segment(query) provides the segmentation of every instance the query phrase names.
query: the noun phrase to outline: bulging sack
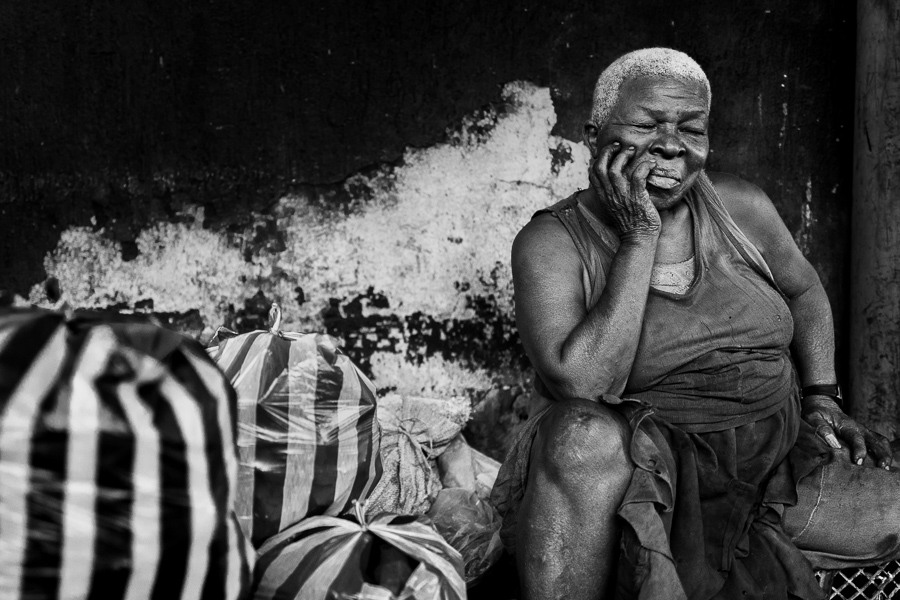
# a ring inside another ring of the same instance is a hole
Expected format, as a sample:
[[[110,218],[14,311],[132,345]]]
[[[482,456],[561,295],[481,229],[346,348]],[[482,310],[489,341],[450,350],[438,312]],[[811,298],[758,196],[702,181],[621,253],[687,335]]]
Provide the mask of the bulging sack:
[[[380,430],[376,417],[375,387],[338,348],[335,340],[328,335],[281,332],[280,327],[280,310],[274,305],[271,330],[253,332],[228,338],[208,350],[238,393],[238,488],[235,509],[244,532],[258,548],[265,540],[308,516],[340,514],[351,508],[353,501],[365,499],[381,476],[382,468],[379,456]]]
[[[311,517],[268,540],[259,551],[259,560],[254,578],[255,600],[304,600],[318,598],[338,600],[464,600],[466,596],[461,556],[421,517],[404,516],[382,513],[367,521],[362,504],[357,504],[355,521],[330,517]]]
[[[62,314],[36,310],[0,311],[0,598],[7,600],[79,599],[91,597],[143,599],[156,598],[241,598],[249,586],[254,553],[230,511],[236,482],[234,391],[200,346],[193,341],[150,324],[113,316],[83,314],[71,319]]]
[[[470,404],[467,398],[438,399],[414,397],[402,397],[396,394],[389,394],[379,400],[377,414],[382,430],[381,458],[385,473],[369,498],[368,509],[371,514],[381,511],[402,514],[426,514],[441,488],[441,483],[435,462],[461,430],[470,416]]]

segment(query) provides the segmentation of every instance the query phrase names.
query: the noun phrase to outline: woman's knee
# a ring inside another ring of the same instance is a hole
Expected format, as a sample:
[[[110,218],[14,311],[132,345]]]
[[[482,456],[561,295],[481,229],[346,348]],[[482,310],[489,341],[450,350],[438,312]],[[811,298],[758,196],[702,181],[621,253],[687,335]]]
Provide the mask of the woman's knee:
[[[630,474],[632,468],[628,453],[629,425],[623,417],[605,405],[587,400],[570,400],[561,402],[553,407],[541,425],[533,452],[538,450],[538,456],[532,456],[535,463],[552,479],[578,478],[582,484],[595,479],[623,478]]]

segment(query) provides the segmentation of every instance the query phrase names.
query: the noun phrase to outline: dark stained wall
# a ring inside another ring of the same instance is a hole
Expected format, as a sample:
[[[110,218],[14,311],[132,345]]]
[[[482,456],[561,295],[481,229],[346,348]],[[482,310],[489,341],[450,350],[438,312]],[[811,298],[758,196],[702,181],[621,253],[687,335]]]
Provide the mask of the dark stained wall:
[[[11,0],[0,4],[0,284],[8,303],[15,293],[24,298],[47,276],[44,259],[70,227],[88,227],[116,243],[126,263],[139,255],[138,234],[155,223],[182,221],[185,206],[203,207],[202,228],[214,232],[256,231],[241,247],[248,258],[261,249],[274,254],[282,247],[277,224],[258,225],[279,199],[290,193],[320,198],[323,210],[345,215],[357,200],[344,184],[355,174],[388,171],[403,163],[404,148],[440,145],[465,116],[485,107],[503,108],[499,90],[510,81],[523,80],[548,89],[556,116],[554,135],[578,142],[595,77],[611,60],[627,50],[659,44],[688,52],[707,70],[713,89],[711,169],[733,172],[759,185],[770,195],[801,247],[820,272],[835,310],[843,350],[850,184],[855,16],[852,2],[841,0],[805,1],[635,0],[631,2],[459,0],[453,2],[357,1],[308,2],[86,0],[82,2]],[[460,346],[482,348],[477,363],[499,346],[509,365],[520,359],[514,338],[480,336],[479,320],[496,318],[482,298],[473,298],[474,314],[455,337]],[[359,325],[344,308],[370,293],[362,284],[358,296],[333,298],[329,324],[337,333]],[[432,353],[446,336],[420,324],[443,318],[419,313],[415,326],[403,325]],[[251,325],[267,304],[250,296],[234,299],[236,315]],[[199,329],[215,326],[192,314],[173,315]]]

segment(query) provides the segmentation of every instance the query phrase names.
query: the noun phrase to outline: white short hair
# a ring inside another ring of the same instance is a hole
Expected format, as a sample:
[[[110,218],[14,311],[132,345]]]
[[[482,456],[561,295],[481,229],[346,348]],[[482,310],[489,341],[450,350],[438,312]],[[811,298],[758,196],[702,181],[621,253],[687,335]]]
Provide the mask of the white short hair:
[[[708,78],[698,63],[685,53],[669,48],[654,47],[642,49],[630,52],[618,58],[601,73],[595,86],[592,104],[591,120],[599,129],[605,125],[618,98],[623,82],[636,77],[645,76],[674,78],[682,81],[702,83],[707,93],[707,109],[711,102],[711,91]]]

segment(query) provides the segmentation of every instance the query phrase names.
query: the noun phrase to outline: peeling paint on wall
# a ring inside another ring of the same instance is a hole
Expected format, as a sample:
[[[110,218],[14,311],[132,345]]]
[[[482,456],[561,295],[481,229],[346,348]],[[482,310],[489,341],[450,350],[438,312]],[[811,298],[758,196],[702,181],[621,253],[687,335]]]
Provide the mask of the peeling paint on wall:
[[[780,130],[779,135],[778,147],[784,149],[787,128],[788,116],[788,103],[785,101],[782,105],[782,121]],[[781,85],[784,87],[784,84]]]
[[[142,232],[137,239],[138,256],[132,261],[123,261],[121,245],[104,237],[102,229],[95,231],[78,227],[63,232],[57,248],[45,258],[45,267],[49,275],[56,278],[66,301],[75,308],[90,308],[118,307],[123,308],[149,307],[158,312],[187,312],[195,308],[209,325],[222,320],[222,308],[244,296],[245,281],[260,273],[264,266],[256,262],[245,262],[239,249],[223,235],[201,228],[202,210],[198,210],[184,223],[161,223]],[[38,285],[32,289],[29,300],[37,305],[46,305],[49,300],[43,286]]]
[[[48,276],[55,277],[66,300],[75,307],[115,307],[173,313],[199,310],[208,337],[218,324],[234,325],[235,315],[243,306],[280,302],[284,311],[286,329],[331,330],[344,335],[350,355],[393,388],[415,380],[423,388],[453,390],[490,386],[490,375],[480,367],[499,347],[507,363],[518,358],[507,352],[518,343],[513,328],[513,293],[508,255],[514,236],[534,212],[581,188],[587,181],[588,149],[550,133],[557,120],[548,89],[517,81],[502,88],[502,105],[473,113],[447,135],[446,142],[427,148],[406,150],[401,163],[348,177],[343,186],[349,200],[339,210],[316,194],[285,196],[243,232],[205,230],[202,209],[184,208],[177,223],[160,223],[143,231],[137,239],[137,257],[125,262],[119,244],[104,237],[104,232],[75,227],[64,232],[57,247],[44,258]],[[51,301],[42,285],[35,285],[28,300],[45,306]],[[274,244],[254,244],[260,228]],[[454,370],[453,363],[467,364],[463,370]],[[400,362],[385,357],[393,355],[406,357]],[[444,378],[428,383],[438,372]]]
[[[812,181],[811,176],[807,179],[804,195],[804,199],[800,207],[801,213],[800,227],[795,236],[795,242],[804,255],[809,256],[811,250],[812,228],[815,222],[815,218],[812,209]]]
[[[286,249],[277,262],[303,288],[308,304],[291,306],[291,311],[310,319],[329,297],[348,298],[370,287],[387,298],[390,308],[376,309],[405,317],[419,311],[436,319],[472,319],[476,314],[465,298],[493,296],[503,311],[511,310],[512,290],[508,259],[512,238],[534,211],[577,189],[586,179],[586,149],[549,134],[556,121],[548,90],[523,83],[513,83],[504,87],[505,114],[465,122],[448,143],[421,150],[407,150],[401,167],[371,176],[350,178],[346,188],[365,188],[372,199],[355,204],[349,217],[333,220],[310,216],[308,200],[297,197],[284,198],[277,208],[279,229],[285,232]],[[572,158],[554,173],[551,150],[564,147]],[[291,295],[281,290],[280,297]]]
[[[420,364],[414,364],[404,359],[402,355],[392,353],[378,352],[371,357],[373,375],[378,383],[380,391],[391,390],[403,396],[464,396],[476,391],[488,390],[492,384],[491,373],[484,369],[471,369],[465,368],[454,362],[444,360],[439,357],[428,358]]]

